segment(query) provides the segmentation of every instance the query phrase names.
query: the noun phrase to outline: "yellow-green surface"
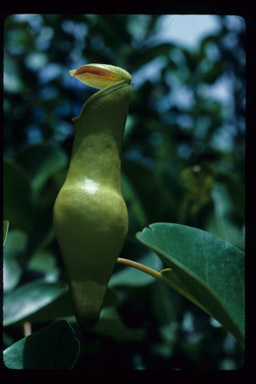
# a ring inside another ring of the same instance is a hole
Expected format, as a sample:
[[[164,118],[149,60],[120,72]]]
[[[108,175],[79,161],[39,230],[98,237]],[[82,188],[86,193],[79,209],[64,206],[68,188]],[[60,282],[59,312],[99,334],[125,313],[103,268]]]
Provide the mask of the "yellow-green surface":
[[[81,327],[86,328],[96,325],[100,314],[108,282],[111,276],[113,268],[125,241],[128,229],[128,215],[126,205],[122,195],[120,175],[121,169],[121,163],[120,159],[124,128],[132,92],[130,82],[122,80],[107,87],[93,95],[84,105],[79,117],[73,119],[75,127],[75,135],[70,165],[66,180],[57,197],[54,208],[54,228],[64,261],[67,276],[71,292],[75,314]]]

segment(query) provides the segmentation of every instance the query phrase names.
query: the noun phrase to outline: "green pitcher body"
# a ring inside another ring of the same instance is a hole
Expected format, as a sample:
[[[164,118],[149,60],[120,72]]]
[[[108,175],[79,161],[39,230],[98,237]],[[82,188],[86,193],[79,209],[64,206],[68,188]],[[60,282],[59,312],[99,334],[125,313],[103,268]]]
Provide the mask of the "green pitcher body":
[[[108,283],[115,264],[124,244],[128,229],[128,214],[121,187],[121,153],[124,129],[131,96],[131,85],[126,82],[120,81],[94,94],[84,105],[79,117],[73,119],[75,127],[75,134],[70,164],[65,182],[59,193],[55,202],[53,220],[54,228],[63,258],[75,313],[78,322],[83,329],[97,325]]]

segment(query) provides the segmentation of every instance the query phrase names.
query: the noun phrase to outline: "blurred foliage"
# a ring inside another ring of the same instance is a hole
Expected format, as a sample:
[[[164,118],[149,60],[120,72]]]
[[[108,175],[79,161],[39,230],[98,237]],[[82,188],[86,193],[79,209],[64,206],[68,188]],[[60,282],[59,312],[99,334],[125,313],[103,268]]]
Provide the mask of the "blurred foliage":
[[[80,355],[74,369],[124,368],[131,369],[238,369],[243,363],[243,352],[233,337],[222,329],[219,324],[172,290],[151,279],[140,280],[137,271],[126,272],[123,279],[117,276],[126,268],[117,264],[99,325],[93,332],[81,332],[74,319],[69,301],[62,261],[52,228],[52,211],[55,198],[65,179],[73,141],[72,117],[77,116],[84,102],[94,91],[71,78],[67,71],[87,63],[108,63],[122,67],[133,75],[133,96],[126,125],[122,158],[122,185],[129,212],[130,223],[129,234],[121,256],[151,264],[153,260],[147,249],[135,240],[135,233],[152,222],[180,223],[208,231],[244,250],[245,116],[245,25],[240,17],[215,16],[220,28],[213,34],[204,36],[194,50],[158,38],[162,19],[161,15],[9,15],[5,22],[4,39],[4,219],[9,221],[9,229],[4,250],[4,304],[9,316],[4,334],[4,346],[8,347],[23,337],[23,322],[29,319],[35,332],[58,318],[68,318],[80,342]],[[227,83],[228,95],[223,99],[216,97],[216,86]],[[37,301],[34,292],[40,293]]]

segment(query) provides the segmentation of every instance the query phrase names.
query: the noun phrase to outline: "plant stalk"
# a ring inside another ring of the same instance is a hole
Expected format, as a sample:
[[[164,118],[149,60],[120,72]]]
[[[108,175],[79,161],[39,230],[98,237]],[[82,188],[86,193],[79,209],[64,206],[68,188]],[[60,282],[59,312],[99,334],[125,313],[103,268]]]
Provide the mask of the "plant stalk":
[[[32,333],[32,327],[30,322],[26,321],[23,323],[24,335],[25,337],[30,336]]]
[[[169,283],[168,279],[164,277],[161,273],[151,268],[137,262],[133,261],[129,259],[123,258],[118,258],[117,261],[117,263],[123,264],[134,268],[139,270],[155,278],[164,283]]]
[[[163,275],[162,273],[148,267],[139,263],[128,259],[122,258],[118,258],[116,263],[120,263],[137,269],[143,272],[148,274],[153,277],[166,284],[173,289],[174,289],[182,295],[187,299],[194,303],[196,305],[210,316],[212,317],[212,314],[203,306],[191,296],[185,292],[173,286],[170,280],[164,276]],[[172,268],[168,268],[169,271]]]

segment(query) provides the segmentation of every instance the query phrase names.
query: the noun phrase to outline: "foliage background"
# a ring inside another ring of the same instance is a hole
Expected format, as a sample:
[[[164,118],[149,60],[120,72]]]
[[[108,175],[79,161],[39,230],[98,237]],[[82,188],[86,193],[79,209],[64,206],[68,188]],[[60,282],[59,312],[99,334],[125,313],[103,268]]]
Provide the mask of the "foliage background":
[[[194,50],[178,44],[157,40],[162,15],[11,15],[5,20],[4,43],[4,218],[10,220],[10,227],[4,251],[4,306],[9,309],[9,321],[4,330],[4,348],[24,337],[24,321],[31,321],[33,331],[39,330],[58,318],[68,317],[81,343],[80,357],[74,369],[126,368],[131,369],[238,369],[243,363],[243,352],[232,336],[199,309],[160,283],[144,278],[132,269],[123,277],[124,267],[116,266],[109,293],[112,298],[105,308],[98,331],[82,332],[77,325],[66,303],[58,303],[52,288],[65,289],[65,275],[61,258],[52,227],[52,207],[66,175],[73,139],[72,117],[77,116],[84,102],[94,91],[69,76],[68,71],[85,63],[110,63],[126,69],[133,75],[135,85],[124,137],[122,161],[122,185],[129,212],[130,230],[121,256],[151,264],[157,260],[135,240],[135,233],[152,222],[171,222],[193,226],[210,232],[244,250],[245,113],[245,25],[240,17],[235,24],[226,16],[213,16],[218,20],[219,28],[215,34],[205,36]],[[211,91],[215,85],[228,81],[230,93],[226,102],[218,100]],[[47,293],[41,288],[35,301],[32,292],[42,284],[47,285]]]

